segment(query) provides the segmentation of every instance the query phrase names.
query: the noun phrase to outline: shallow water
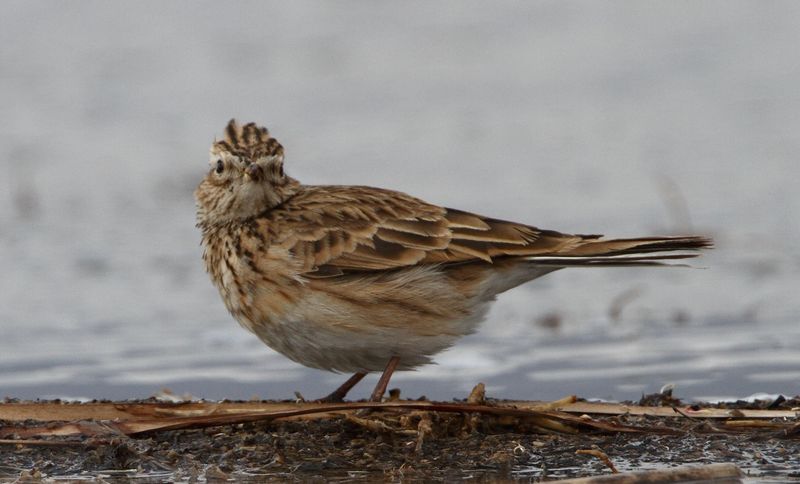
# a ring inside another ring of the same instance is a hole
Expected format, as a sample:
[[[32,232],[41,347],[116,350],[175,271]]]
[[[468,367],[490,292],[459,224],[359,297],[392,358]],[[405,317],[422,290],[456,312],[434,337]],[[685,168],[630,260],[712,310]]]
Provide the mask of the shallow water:
[[[758,392],[800,394],[799,236],[800,58],[800,6],[794,3],[613,4],[531,3],[370,4],[242,3],[234,10],[215,3],[7,2],[0,23],[0,167],[0,393],[16,397],[128,398],[149,396],[163,387],[204,398],[291,398],[295,389],[310,398],[324,394],[346,377],[305,369],[272,352],[234,324],[202,270],[191,192],[206,168],[207,147],[231,116],[266,123],[287,149],[287,171],[307,183],[364,184],[396,188],[438,203],[558,230],[626,236],[691,231],[715,236],[719,247],[697,262],[702,269],[599,269],[562,271],[502,295],[482,329],[436,359],[439,364],[394,377],[406,396],[461,397],[478,381],[486,382],[491,396],[510,398],[553,398],[573,393],[596,398],[635,398],[671,382],[684,398],[731,398]],[[363,383],[353,396],[364,397],[370,385]]]

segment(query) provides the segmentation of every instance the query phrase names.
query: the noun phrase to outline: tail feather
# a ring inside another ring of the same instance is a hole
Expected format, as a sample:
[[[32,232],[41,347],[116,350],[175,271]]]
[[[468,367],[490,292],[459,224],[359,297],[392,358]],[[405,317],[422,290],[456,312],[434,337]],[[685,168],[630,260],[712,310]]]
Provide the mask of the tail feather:
[[[569,266],[643,266],[676,265],[664,261],[694,258],[699,255],[698,250],[713,248],[713,242],[710,238],[699,236],[674,236],[672,237],[644,237],[638,238],[605,240],[601,239],[586,239],[585,243],[565,252],[543,256],[532,256],[525,258],[540,265]]]

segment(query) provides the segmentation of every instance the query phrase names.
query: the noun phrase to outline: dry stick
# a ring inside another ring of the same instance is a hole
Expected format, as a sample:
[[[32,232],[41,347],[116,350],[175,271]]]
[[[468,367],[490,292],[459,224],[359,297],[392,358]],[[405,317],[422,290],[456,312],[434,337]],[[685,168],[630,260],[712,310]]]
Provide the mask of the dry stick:
[[[60,441],[48,440],[26,439],[0,439],[0,445],[13,445],[36,446],[86,446],[88,445],[92,446],[101,445],[83,441]]]
[[[643,484],[677,482],[741,482],[742,473],[736,465],[728,463],[719,463],[700,466],[690,466],[639,472],[630,472],[584,478],[560,480],[556,482],[560,484]]]
[[[597,449],[585,449],[581,450],[577,450],[575,454],[582,455],[589,455],[595,457],[599,459],[610,469],[613,474],[619,473],[613,463],[610,459],[607,454]]]
[[[334,405],[326,405],[310,408],[272,412],[248,412],[236,414],[146,419],[117,422],[105,422],[101,425],[82,425],[74,423],[65,424],[63,429],[48,427],[37,433],[34,429],[0,427],[0,435],[5,432],[20,433],[25,430],[29,431],[24,435],[96,435],[120,433],[130,436],[136,436],[161,431],[194,429],[272,420],[314,414],[339,412],[358,409],[389,410],[398,409],[432,411],[452,413],[478,413],[490,415],[526,418],[536,425],[560,431],[577,431],[563,424],[572,424],[606,432],[633,432],[656,431],[662,433],[677,433],[674,429],[663,428],[655,429],[643,429],[598,421],[594,421],[559,412],[550,412],[493,406],[424,402],[365,402]]]
[[[431,434],[433,431],[432,427],[432,423],[429,412],[422,415],[418,424],[417,433],[417,441],[415,447],[415,453],[419,454],[422,452],[425,436]]]
[[[696,420],[698,418],[696,417],[688,414],[682,410],[674,406],[671,407],[673,411],[681,416],[692,420]]]
[[[566,425],[555,419],[544,417],[533,417],[529,419],[534,425],[542,429],[563,434],[575,434],[579,433],[579,430],[573,427]]]
[[[356,415],[347,415],[346,418],[347,421],[365,428],[370,431],[376,433],[391,433],[416,436],[418,431],[405,429],[396,429],[379,420],[362,418]]]
[[[59,404],[57,408],[70,410],[70,414],[62,416],[61,420],[79,420],[56,427],[41,428],[21,427],[0,427],[0,436],[17,434],[24,438],[40,435],[64,436],[71,435],[99,435],[121,433],[132,435],[154,431],[184,428],[197,428],[282,418],[290,418],[323,413],[331,413],[363,408],[378,409],[409,409],[413,410],[492,414],[500,416],[523,417],[538,426],[561,432],[576,432],[573,427],[566,426],[562,422],[577,424],[608,432],[655,431],[677,433],[674,429],[640,429],[616,426],[600,421],[588,421],[563,413],[548,414],[547,410],[563,405],[562,411],[614,414],[627,413],[635,415],[644,414],[665,415],[678,413],[690,418],[698,419],[731,417],[730,411],[711,410],[707,409],[689,414],[689,410],[662,407],[650,408],[623,405],[571,403],[575,397],[569,397],[563,401],[533,406],[528,402],[510,402],[523,408],[472,406],[427,402],[356,403],[302,408],[276,411],[250,410],[250,404],[243,404],[238,411],[219,415],[207,415],[204,410],[173,410],[172,406],[149,408],[153,405],[125,405],[115,404],[117,414],[112,418],[119,419],[120,412],[126,412],[129,417],[136,415],[171,414],[175,412],[201,412],[205,414],[182,417],[158,417],[110,422],[104,425],[91,420],[91,415],[75,413],[75,409],[83,409],[84,405],[74,406]],[[37,409],[43,404],[0,404],[0,411],[7,407],[12,410],[4,414],[6,419],[19,420],[31,409]],[[749,419],[777,417],[796,418],[798,413],[787,411],[747,411],[742,411]],[[789,435],[800,433],[800,425],[789,422],[783,427]],[[199,404],[185,404],[174,407],[180,409],[194,409]],[[226,404],[215,404],[210,408],[226,411]],[[108,409],[108,405],[96,405],[88,404],[88,408]],[[732,430],[738,425],[730,422],[727,427]],[[135,409],[135,413],[131,414],[127,407]],[[103,415],[109,414],[107,410],[98,412]],[[755,424],[738,424],[746,426]]]
[[[472,390],[466,400],[466,404],[479,405],[483,405],[486,403],[485,398],[485,384],[479,381]],[[469,434],[473,433],[479,426],[480,421],[479,414],[465,414],[464,424],[462,427],[462,432]],[[421,449],[423,436],[421,434],[416,448]],[[430,420],[428,422],[428,427],[430,430]],[[426,418],[429,420],[429,415],[426,414]],[[420,426],[422,426],[422,421],[420,421]]]
[[[575,404],[577,401],[577,395],[571,395],[554,401],[541,403],[534,406],[530,408],[531,410],[542,411],[566,411],[559,408],[563,406]],[[588,413],[584,411],[579,413]]]
[[[363,402],[319,407],[311,409],[304,409],[265,413],[264,412],[202,417],[178,417],[166,422],[161,419],[121,422],[113,425],[128,435],[139,435],[156,431],[190,429],[272,420],[319,413],[330,413],[351,410],[363,409],[382,410],[399,409],[422,410],[452,413],[478,413],[491,415],[529,418],[537,424],[544,426],[551,426],[555,423],[566,422],[603,431],[641,433],[643,429],[590,420],[559,412],[543,412],[504,407],[424,402]],[[674,429],[663,428],[656,431],[666,433],[676,433]]]
[[[45,422],[60,422],[90,420],[107,420],[122,421],[150,417],[154,418],[172,416],[199,416],[213,414],[239,414],[245,412],[259,412],[303,408],[320,406],[313,403],[298,404],[293,402],[213,402],[155,403],[99,403],[71,404],[41,402],[39,403],[0,403],[0,420],[20,422],[34,420]],[[554,410],[575,414],[622,415],[646,415],[656,417],[676,417],[676,411],[671,407],[645,407],[634,405],[588,402],[574,402],[571,398],[566,400],[553,402],[507,401],[499,402],[495,405],[509,406],[537,411]],[[680,411],[691,418],[702,419],[724,420],[732,418],[763,419],[783,418],[795,422],[800,414],[799,410],[737,410],[706,408],[695,410],[684,406]]]
[[[554,409],[562,412],[610,415],[644,415],[656,417],[675,417],[677,412],[686,417],[698,419],[728,419],[732,417],[745,417],[749,419],[767,419],[778,418],[795,419],[800,416],[800,412],[789,410],[759,410],[743,409],[734,411],[730,409],[706,408],[695,410],[689,407],[680,408],[676,407],[651,407],[628,404],[589,402],[576,402],[571,404],[565,404]],[[523,408],[541,409],[543,404],[522,401],[509,401],[503,403]]]
[[[755,428],[778,429],[790,429],[794,426],[791,423],[754,420],[731,420],[723,423],[724,427],[735,428]]]
[[[465,403],[472,404],[484,404],[486,400],[485,384],[481,382],[474,386],[467,399]]]

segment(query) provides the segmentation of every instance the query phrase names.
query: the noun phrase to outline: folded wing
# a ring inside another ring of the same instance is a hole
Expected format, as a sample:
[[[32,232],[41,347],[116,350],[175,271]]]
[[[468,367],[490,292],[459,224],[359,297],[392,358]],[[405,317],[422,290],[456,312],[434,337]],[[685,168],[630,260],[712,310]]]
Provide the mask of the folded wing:
[[[471,262],[491,263],[499,258],[520,258],[552,265],[590,265],[609,260],[639,264],[658,260],[664,257],[658,253],[680,250],[692,250],[710,246],[710,240],[698,237],[652,237],[633,239],[604,240],[598,235],[578,235],[566,234],[436,206],[402,193],[368,187],[313,186],[268,214],[268,221],[271,241],[288,249],[302,264],[304,275],[310,277],[330,277],[349,272],[380,271],[425,264],[449,264]],[[691,257],[696,254],[671,254],[669,258]]]

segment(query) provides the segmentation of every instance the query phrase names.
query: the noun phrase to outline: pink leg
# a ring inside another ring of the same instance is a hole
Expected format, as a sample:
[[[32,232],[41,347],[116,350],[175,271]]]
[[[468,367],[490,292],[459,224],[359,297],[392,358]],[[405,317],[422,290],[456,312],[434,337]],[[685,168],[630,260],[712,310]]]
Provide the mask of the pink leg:
[[[393,356],[389,361],[378,382],[371,396],[370,401],[375,402],[380,402],[387,388],[390,379],[393,373],[396,369],[399,363],[399,357]]]
[[[339,387],[326,397],[317,400],[317,402],[324,403],[337,403],[342,402],[344,398],[350,390],[366,376],[366,373],[359,372],[352,376]]]

